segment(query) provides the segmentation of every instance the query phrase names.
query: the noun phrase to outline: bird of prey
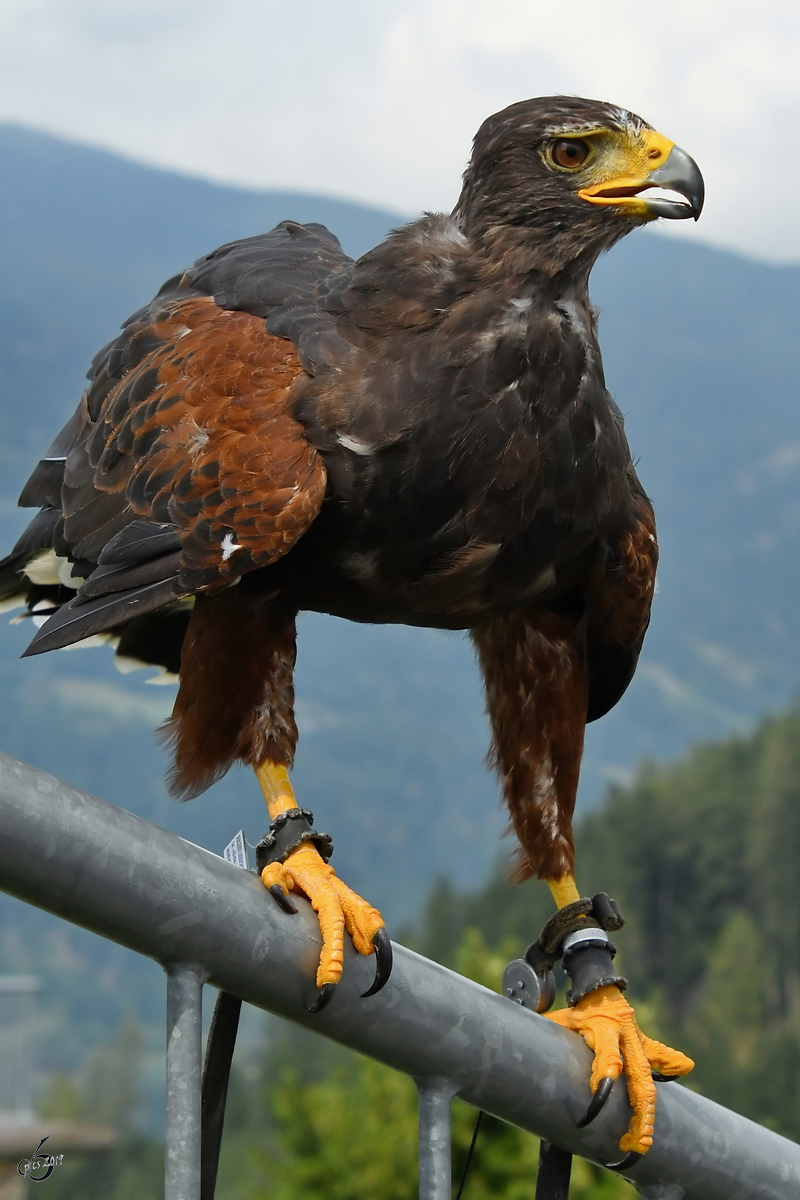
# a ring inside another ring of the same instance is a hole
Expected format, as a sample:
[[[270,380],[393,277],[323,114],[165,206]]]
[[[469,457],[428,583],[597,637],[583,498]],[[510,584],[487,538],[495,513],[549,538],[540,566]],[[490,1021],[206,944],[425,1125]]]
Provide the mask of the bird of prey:
[[[176,797],[196,796],[240,760],[256,769],[272,822],[258,859],[265,885],[290,910],[289,892],[306,895],[318,914],[323,942],[317,977],[319,1009],[342,974],[344,929],[361,955],[377,954],[376,990],[390,968],[390,946],[380,913],[346,886],[329,866],[330,843],[295,800],[289,777],[298,736],[292,707],[296,614],[308,609],[358,621],[469,630],[483,674],[495,762],[519,845],[518,876],[546,879],[558,909],[544,955],[572,950],[572,1006],[551,1015],[582,1034],[595,1053],[591,1084],[596,1101],[625,1069],[634,1115],[620,1148],[642,1154],[652,1142],[655,1096],[651,1073],[683,1074],[692,1062],[640,1033],[601,944],[611,923],[575,887],[572,822],[585,726],[616,704],[632,678],[649,618],[658,553],[652,508],[634,470],[620,412],[606,388],[587,278],[596,259],[628,232],[657,218],[697,218],[703,203],[703,178],[688,155],[634,114],[613,105],[571,96],[519,102],[488,118],[477,133],[458,202],[451,215],[425,214],[353,262],[325,226],[284,221],[270,232],[222,246],[167,283],[94,358],[78,409],[31,474],[19,503],[41,509],[0,569],[0,599],[23,598],[40,626],[27,652],[34,655],[101,635],[116,643],[117,655],[163,666],[181,677],[173,713],[164,730],[175,751],[170,784]]]

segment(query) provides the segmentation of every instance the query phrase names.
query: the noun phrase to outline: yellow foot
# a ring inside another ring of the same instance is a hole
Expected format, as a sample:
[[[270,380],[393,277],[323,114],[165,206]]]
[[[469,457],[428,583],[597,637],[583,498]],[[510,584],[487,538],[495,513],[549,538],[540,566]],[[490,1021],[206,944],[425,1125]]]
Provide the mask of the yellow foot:
[[[656,1104],[656,1089],[652,1077],[652,1071],[671,1077],[683,1076],[693,1069],[694,1062],[685,1055],[645,1036],[638,1028],[634,1012],[617,987],[612,985],[599,988],[582,999],[573,1007],[546,1014],[549,1019],[581,1035],[595,1055],[590,1082],[591,1091],[600,1100],[610,1087],[604,1080],[615,1080],[623,1070],[627,1077],[628,1095],[634,1114],[628,1130],[619,1143],[620,1151],[645,1154],[652,1144]]]
[[[312,1011],[318,1011],[331,997],[334,985],[338,983],[343,969],[343,941],[345,928],[349,932],[356,950],[364,956],[377,954],[376,978],[372,986],[364,995],[371,995],[380,989],[389,977],[392,961],[391,945],[381,914],[339,880],[332,867],[325,862],[314,845],[306,842],[291,853],[283,863],[272,863],[264,868],[260,876],[268,889],[280,889],[279,895],[287,896],[290,891],[296,891],[307,897],[318,916],[323,943],[316,979],[317,986],[324,990]]]

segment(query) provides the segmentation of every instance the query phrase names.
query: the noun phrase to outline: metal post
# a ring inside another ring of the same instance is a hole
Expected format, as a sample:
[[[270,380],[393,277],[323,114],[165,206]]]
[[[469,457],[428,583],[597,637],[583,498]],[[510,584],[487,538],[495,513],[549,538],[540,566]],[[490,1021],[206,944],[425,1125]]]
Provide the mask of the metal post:
[[[451,1200],[451,1102],[455,1089],[448,1080],[436,1077],[428,1078],[422,1077],[415,1080],[418,1091],[418,1148],[419,1170],[419,1200]]]
[[[535,1196],[534,1200],[568,1200],[573,1157],[571,1153],[542,1139],[540,1147]]]
[[[200,1200],[202,1039],[202,986],[208,974],[196,964],[168,963],[164,966],[167,976],[166,1104],[165,1200]]]

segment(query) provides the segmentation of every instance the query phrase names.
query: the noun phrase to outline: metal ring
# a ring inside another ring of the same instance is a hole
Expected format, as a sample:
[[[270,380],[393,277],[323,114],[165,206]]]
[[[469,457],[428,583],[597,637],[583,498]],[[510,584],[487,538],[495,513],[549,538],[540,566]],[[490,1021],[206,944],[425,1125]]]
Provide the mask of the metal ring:
[[[579,945],[586,944],[608,945],[610,940],[605,931],[599,928],[592,927],[574,931],[565,937],[562,944],[562,955],[565,955]]]

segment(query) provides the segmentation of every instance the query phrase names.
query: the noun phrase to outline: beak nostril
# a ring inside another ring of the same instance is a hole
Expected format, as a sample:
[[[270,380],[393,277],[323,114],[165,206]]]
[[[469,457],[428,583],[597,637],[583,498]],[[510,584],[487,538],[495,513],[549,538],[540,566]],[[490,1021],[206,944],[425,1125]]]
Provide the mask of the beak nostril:
[[[649,159],[654,160],[658,159],[662,157],[662,151],[658,149],[654,148],[648,152]]]

